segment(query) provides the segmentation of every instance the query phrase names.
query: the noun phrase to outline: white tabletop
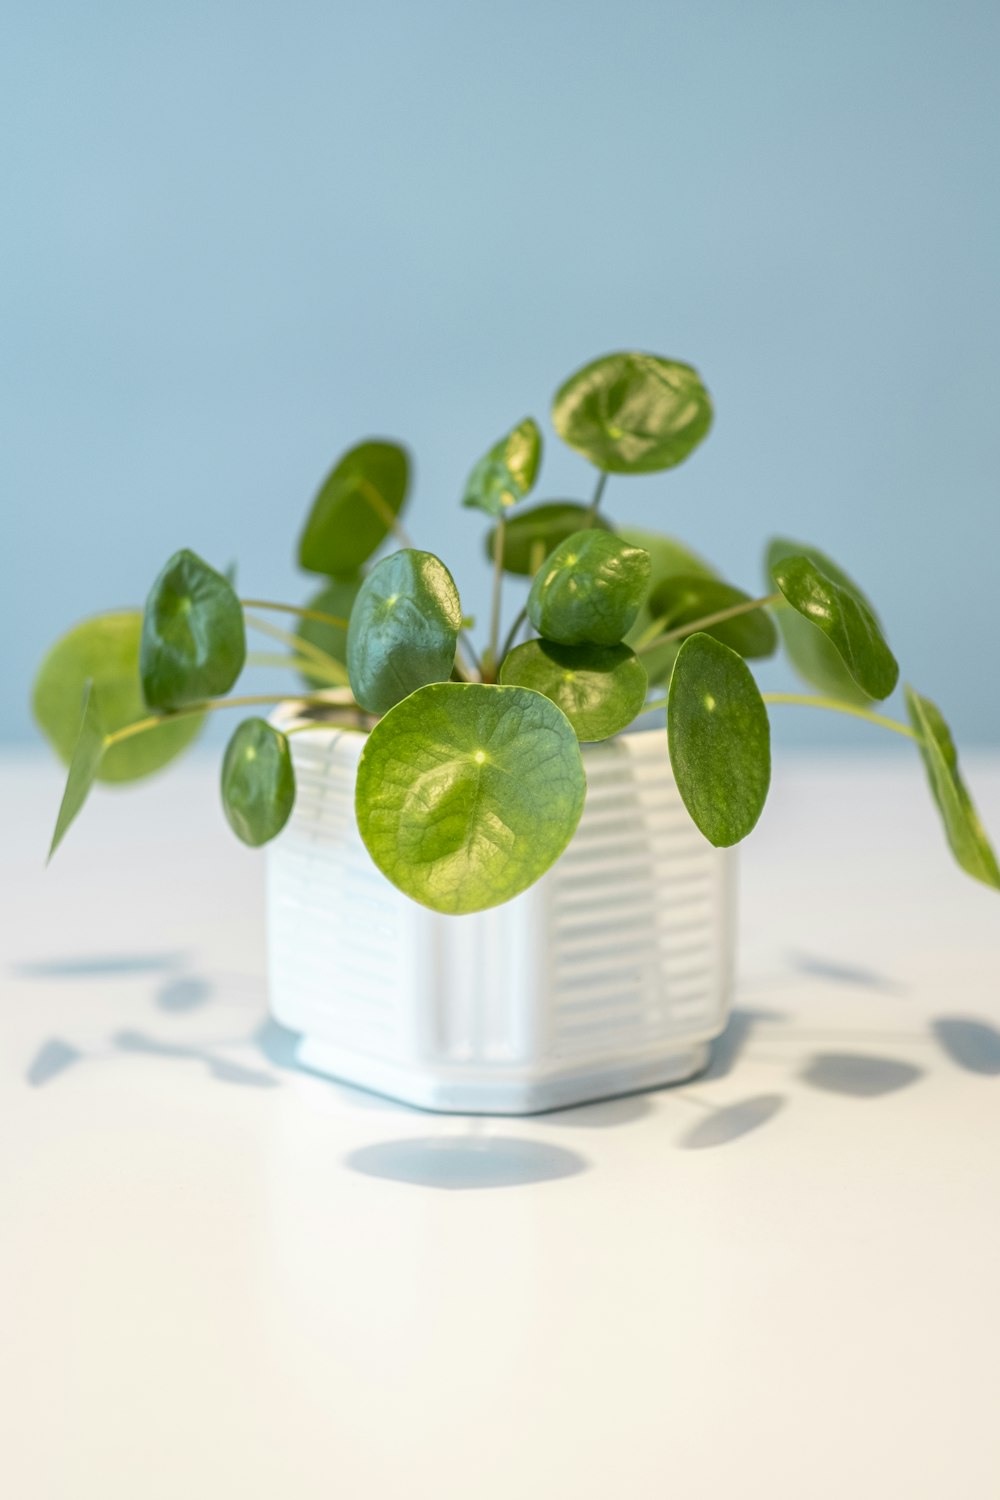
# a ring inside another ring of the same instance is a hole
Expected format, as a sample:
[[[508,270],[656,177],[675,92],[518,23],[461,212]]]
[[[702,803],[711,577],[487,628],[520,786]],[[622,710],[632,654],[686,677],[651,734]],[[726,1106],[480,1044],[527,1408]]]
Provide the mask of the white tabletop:
[[[144,789],[96,796],[48,873],[41,870],[61,777],[47,762],[5,761],[0,770],[0,1039],[0,1493],[15,1500],[310,1500],[433,1497],[437,1500],[661,1500],[665,1497],[995,1498],[1000,1490],[1000,900],[952,870],[913,759],[803,761],[786,756],[777,764],[771,804],[743,859],[743,950],[735,1016],[708,1076],[689,1085],[532,1119],[475,1122],[423,1114],[294,1070],[288,1036],[267,1021],[263,979],[262,862],[231,839],[216,806],[214,765],[196,761]],[[985,819],[1000,832],[1000,760],[968,760]]]

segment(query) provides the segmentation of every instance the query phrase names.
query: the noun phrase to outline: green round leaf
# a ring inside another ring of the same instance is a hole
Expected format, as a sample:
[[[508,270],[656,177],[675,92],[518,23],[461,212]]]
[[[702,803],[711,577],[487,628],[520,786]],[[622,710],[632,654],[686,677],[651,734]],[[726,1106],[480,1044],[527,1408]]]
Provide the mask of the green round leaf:
[[[372,713],[383,714],[419,687],[448,679],[452,671],[462,616],[458,592],[447,567],[433,554],[406,548],[380,561],[360,586],[350,618],[347,642],[347,664],[351,686],[358,703]]]
[[[644,707],[648,676],[634,651],[622,644],[607,647],[590,645],[566,646],[543,640],[532,640],[514,649],[505,659],[500,672],[500,683],[530,688],[545,695],[566,714],[580,741],[600,741],[619,732],[634,720]]]
[[[697,372],[689,365],[643,353],[625,352],[605,356],[581,368],[561,386],[553,402],[552,417],[556,430],[564,440],[602,470],[614,473],[647,473],[670,468],[682,462],[707,435],[712,419],[712,402]]]
[[[751,602],[751,596],[735,587],[717,580],[691,575],[681,575],[663,581],[651,592],[648,602],[650,613],[661,622],[664,633],[696,622],[707,616]],[[746,658],[769,657],[777,648],[778,639],[776,627],[765,609],[760,608],[704,628],[705,632]]]
[[[542,503],[510,516],[506,521],[503,565],[506,572],[521,576],[533,576],[552,550],[571,535],[591,524],[590,508],[578,502],[557,501]],[[495,528],[491,528],[486,537],[484,548],[487,559],[491,564],[494,560]],[[592,520],[592,525],[601,530],[613,529],[602,515],[598,514]]]
[[[646,636],[654,621],[648,602],[653,592],[665,579],[681,574],[712,578],[717,576],[714,569],[675,538],[630,527],[618,526],[614,530],[624,540],[649,552],[651,560],[651,580],[650,591],[625,639],[626,643],[634,647]],[[643,655],[643,661],[651,687],[668,683],[679,646],[678,642],[665,644]]]
[[[861,706],[870,704],[871,698],[857,686],[836,649],[820,629],[783,601],[774,607],[774,614],[786,653],[792,666],[805,682],[839,701]],[[832,561],[820,551],[780,537],[769,544],[766,559],[766,579],[769,586],[773,585],[772,568],[779,561],[790,556],[804,555],[816,562],[828,576],[850,583]]]
[[[527,418],[509,433],[499,440],[475,466],[469,476],[462,504],[481,510],[494,517],[501,516],[527,494],[534,484],[540,463],[542,443],[540,431],[533,419]]]
[[[750,670],[736,652],[702,632],[689,637],[680,648],[670,682],[667,713],[668,742],[671,765],[682,798],[695,824],[715,847],[726,847],[741,841],[755,826],[765,803],[770,779],[770,735],[767,711]]]
[[[391,882],[416,901],[443,913],[456,914],[482,910],[505,902],[535,882],[563,852],[575,830],[583,808],[586,783],[577,737],[565,715],[544,696],[521,687],[444,683],[423,688],[391,710],[372,730],[359,763],[355,805],[360,833],[374,861]]]
[[[305,608],[348,621],[362,582],[361,576],[347,579],[333,579],[307,601]],[[302,616],[296,626],[296,633],[346,666],[347,628]],[[302,679],[311,688],[324,688],[329,686],[328,680],[315,677],[303,670]]]
[[[139,662],[143,696],[151,708],[174,709],[228,692],[241,672],[246,654],[243,608],[227,579],[186,548],[173,555],[155,581],[146,603],[141,634]]]
[[[333,576],[353,575],[384,540],[404,506],[409,482],[409,460],[404,448],[389,441],[373,440],[362,443],[345,453],[326,478],[315,499],[299,542],[298,561],[305,570]]]
[[[650,560],[647,552],[597,528],[574,532],[551,553],[534,579],[527,606],[529,617],[536,630],[545,638],[566,645],[582,644],[611,645],[620,643],[633,623],[646,596],[650,577]]]
[[[960,867],[973,878],[993,888],[1000,889],[1000,866],[960,773],[957,754],[949,729],[936,705],[906,685],[905,694],[910,721],[916,734],[933,796],[939,811],[949,846]]]
[[[252,847],[263,845],[275,837],[286,824],[293,808],[296,789],[294,771],[287,738],[263,719],[254,716],[239,724],[228,743],[222,766],[221,787],[224,812],[231,828],[244,843]]]
[[[898,665],[885,640],[874,612],[862,593],[840,569],[826,567],[813,555],[783,555],[772,564],[771,572],[774,583],[792,608],[819,630],[836,652],[854,683],[871,699],[884,699],[895,689],[899,673]]]
[[[98,616],[75,626],[52,647],[44,659],[35,680],[31,703],[36,721],[61,759],[69,765],[79,732],[83,691],[88,680],[93,686],[93,707],[108,734],[150,716],[144,701],[139,676],[139,652],[143,616],[137,611],[121,611]],[[204,716],[192,715],[164,721],[162,725],[111,746],[100,761],[95,778],[105,782],[127,782],[151,774],[170,762],[197,736]]]

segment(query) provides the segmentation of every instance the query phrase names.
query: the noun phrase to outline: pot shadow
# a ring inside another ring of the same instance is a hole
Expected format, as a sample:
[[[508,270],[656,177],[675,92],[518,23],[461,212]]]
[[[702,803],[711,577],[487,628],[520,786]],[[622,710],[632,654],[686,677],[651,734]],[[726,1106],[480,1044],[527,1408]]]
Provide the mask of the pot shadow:
[[[592,1103],[571,1106],[544,1112],[537,1117],[554,1126],[602,1130],[630,1123],[649,1114],[654,1107],[649,1095],[652,1091],[646,1090],[596,1101]]]
[[[870,989],[886,993],[901,994],[907,992],[907,986],[896,980],[864,966],[849,964],[793,949],[787,956],[791,967],[800,973],[810,977],[820,978],[837,984]]]
[[[172,1013],[186,1013],[201,1008],[211,1000],[213,993],[213,987],[209,981],[194,974],[186,974],[167,980],[157,991],[154,998],[155,1003],[159,1009]]]
[[[786,1102],[783,1096],[776,1094],[764,1094],[739,1101],[732,1105],[714,1108],[685,1133],[676,1144],[684,1150],[713,1149],[730,1144],[761,1128],[775,1118]]]
[[[965,1071],[982,1076],[993,1077],[1000,1075],[1000,1031],[990,1023],[973,1017],[937,1017],[931,1023],[932,1033],[951,1061]]]
[[[823,1052],[815,1054],[807,1061],[800,1074],[801,1080],[815,1089],[845,1097],[867,1099],[881,1097],[898,1091],[915,1083],[924,1076],[924,1070],[916,1065],[887,1057],[856,1053]]]
[[[588,1169],[588,1162],[577,1153],[555,1145],[515,1137],[472,1135],[464,1137],[422,1137],[381,1142],[354,1150],[344,1160],[349,1169],[364,1176],[416,1186],[451,1191],[485,1190],[538,1184],[578,1175]]]
[[[710,1061],[699,1078],[706,1081],[724,1078],[732,1071],[748,1044],[755,1027],[761,1022],[779,1022],[786,1019],[785,1014],[769,1010],[736,1008],[732,1011],[726,1029],[712,1043]]]

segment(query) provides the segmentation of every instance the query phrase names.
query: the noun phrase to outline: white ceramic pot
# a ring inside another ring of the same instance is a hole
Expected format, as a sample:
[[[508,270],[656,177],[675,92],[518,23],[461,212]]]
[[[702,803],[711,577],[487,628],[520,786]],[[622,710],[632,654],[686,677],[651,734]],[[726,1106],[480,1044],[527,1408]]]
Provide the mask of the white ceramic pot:
[[[689,820],[670,771],[664,730],[638,731],[583,749],[589,791],[579,827],[564,855],[537,884],[504,906],[468,916],[444,916],[423,908],[398,892],[374,866],[357,832],[353,808],[356,767],[365,742],[360,734],[325,728],[290,737],[299,792],[289,825],[267,851],[270,1006],[277,1021],[302,1035],[297,1054],[303,1066],[424,1108],[465,1113],[521,1115],[686,1079],[707,1065],[710,1044],[727,1020],[735,945],[735,860],[732,852],[712,849]]]

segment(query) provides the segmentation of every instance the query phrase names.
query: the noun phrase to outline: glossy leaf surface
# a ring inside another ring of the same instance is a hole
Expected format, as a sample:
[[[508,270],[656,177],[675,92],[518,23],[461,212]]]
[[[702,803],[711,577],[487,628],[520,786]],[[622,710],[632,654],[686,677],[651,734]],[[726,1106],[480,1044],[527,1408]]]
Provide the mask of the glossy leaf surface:
[[[682,799],[696,825],[715,847],[726,847],[741,841],[754,827],[765,804],[770,778],[770,736],[767,712],[753,676],[738,653],[702,632],[688,638],[679,650],[670,683],[667,712],[668,743],[671,764]]]
[[[718,612],[750,603],[751,597],[740,589],[717,580],[691,575],[680,575],[662,582],[651,593],[648,603],[651,615],[660,621],[664,632],[675,630]],[[704,628],[705,632],[746,658],[762,658],[770,656],[777,649],[778,637],[774,622],[763,607]]]
[[[481,510],[495,518],[502,516],[529,492],[535,481],[540,463],[542,443],[540,431],[533,419],[527,418],[509,433],[499,440],[475,466],[469,476],[462,504]]]
[[[552,550],[574,533],[591,525],[589,507],[577,502],[555,501],[541,504],[510,515],[506,522],[504,553],[504,568],[507,573],[523,576],[533,576]],[[485,553],[488,561],[494,561],[495,529],[490,529],[485,540]],[[592,522],[599,530],[611,530],[609,523],[599,513]]]
[[[899,674],[898,665],[884,638],[876,616],[862,593],[838,567],[832,571],[811,555],[785,555],[774,562],[771,570],[773,581],[789,605],[820,631],[836,652],[854,683],[871,699],[880,700],[888,696],[896,686]]]
[[[462,616],[458,592],[449,571],[435,555],[406,548],[381,560],[362,583],[353,606],[347,640],[347,663],[351,686],[358,703],[372,713],[383,714],[419,687],[448,679],[452,671]]]
[[[584,644],[611,645],[620,643],[635,620],[648,591],[650,572],[649,554],[609,533],[593,528],[572,534],[552,552],[534,578],[527,605],[529,618],[540,636],[564,645]]]
[[[186,548],[172,556],[156,580],[145,605],[140,645],[140,675],[144,699],[149,706],[162,709],[174,709],[228,692],[240,674],[247,654],[242,606],[227,579]]]
[[[1000,889],[1000,868],[994,851],[960,773],[956,749],[948,727],[936,705],[907,686],[905,693],[910,722],[919,739],[920,749],[934,799],[940,813],[949,846],[960,867],[973,878],[991,887]]]
[[[647,635],[654,622],[649,602],[655,589],[666,579],[682,574],[711,578],[718,575],[710,565],[673,537],[625,526],[615,526],[615,532],[624,540],[649,552],[651,560],[650,591],[625,639],[626,643],[634,647]],[[680,642],[666,644],[642,655],[651,687],[668,683]]]
[[[69,765],[78,738],[83,690],[88,681],[92,683],[94,706],[107,733],[149,717],[149,710],[143,699],[139,674],[139,651],[143,617],[139,611],[119,611],[82,622],[57,641],[44,658],[33,687],[32,706],[36,720],[60,758]],[[151,774],[170,762],[195,738],[204,720],[200,714],[175,719],[107,748],[95,775],[102,782],[127,782]]]
[[[599,741],[619,732],[634,720],[644,706],[648,677],[636,654],[626,645],[602,646],[587,645],[567,646],[544,640],[532,640],[514,649],[502,663],[500,683],[530,688],[545,695],[565,713],[581,741]]]
[[[872,699],[857,685],[834,646],[819,628],[785,602],[780,602],[772,611],[790,662],[805,682],[836,700],[862,706],[869,704]],[[769,588],[773,586],[772,568],[785,557],[800,555],[809,557],[829,576],[850,585],[865,601],[871,613],[875,615],[870,602],[832,560],[819,550],[785,538],[777,538],[770,543],[766,555],[766,580]]]
[[[564,440],[602,470],[614,473],[647,473],[666,469],[681,463],[706,436],[712,421],[712,402],[697,372],[689,365],[636,351],[608,355],[582,367],[564,383],[555,396],[552,412],[553,425]]]
[[[310,598],[305,607],[310,610],[348,621],[363,580],[359,576],[348,579],[333,579]],[[297,634],[346,666],[347,652],[347,628],[304,616],[299,619],[296,628]],[[309,687],[320,688],[330,686],[327,679],[313,676],[306,671],[302,671],[302,679]]]
[[[91,683],[87,682],[84,687],[78,722],[78,731],[70,761],[67,779],[48,856],[50,860],[85,802],[97,775],[104,748],[105,731],[99,715]]]
[[[259,847],[274,838],[286,824],[294,804],[296,787],[293,765],[286,736],[259,717],[252,717],[238,725],[228,744],[222,765],[221,788],[223,807],[230,826],[243,843],[251,847]]]
[[[564,714],[544,696],[521,687],[445,683],[424,687],[391,710],[372,730],[359,763],[356,796],[358,829],[375,863],[395,885],[413,899],[440,912],[456,915],[499,905],[534,883],[563,852],[577,826],[585,798],[585,775],[576,735]]]
[[[409,483],[409,461],[406,451],[397,444],[382,440],[371,440],[359,444],[344,454],[328,475],[314,501],[299,542],[298,561],[305,570],[344,578],[353,575],[387,537],[405,504]]]

